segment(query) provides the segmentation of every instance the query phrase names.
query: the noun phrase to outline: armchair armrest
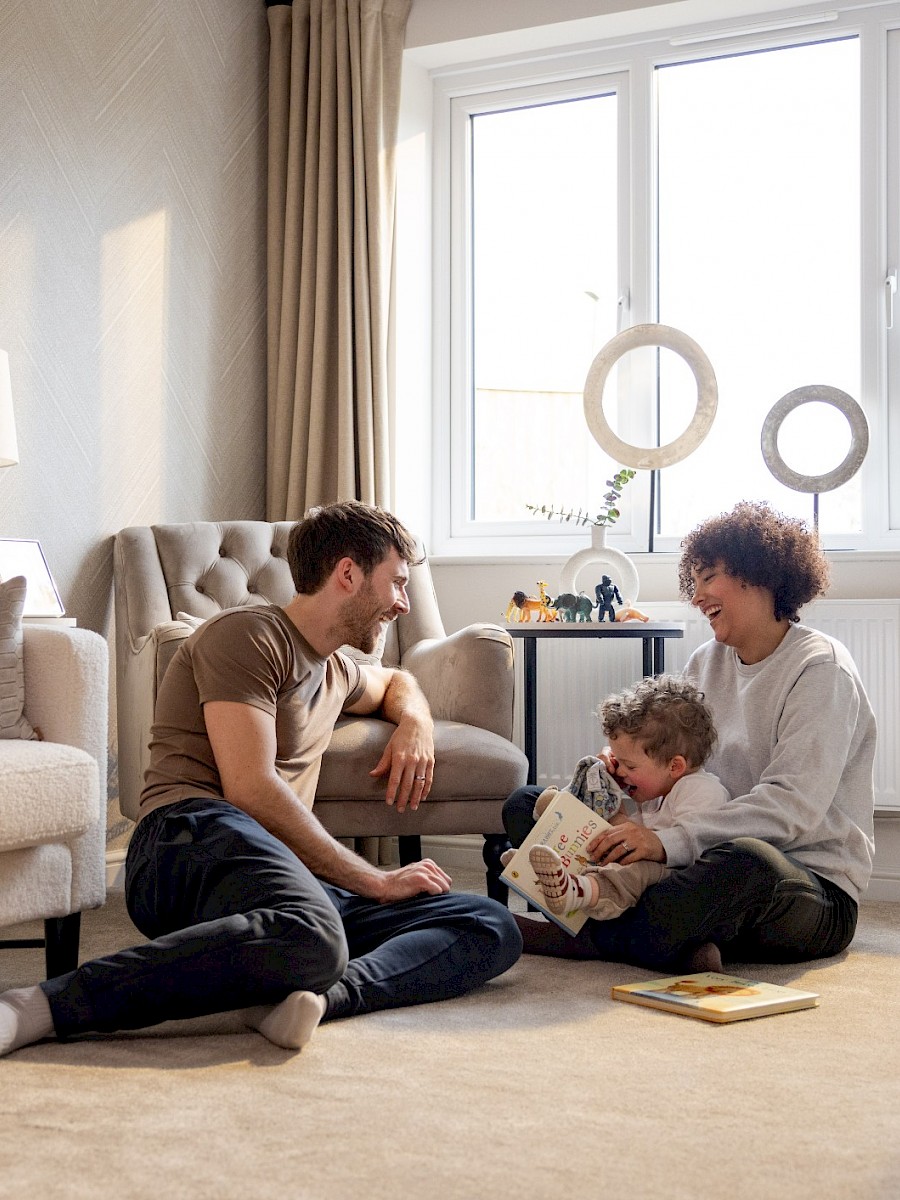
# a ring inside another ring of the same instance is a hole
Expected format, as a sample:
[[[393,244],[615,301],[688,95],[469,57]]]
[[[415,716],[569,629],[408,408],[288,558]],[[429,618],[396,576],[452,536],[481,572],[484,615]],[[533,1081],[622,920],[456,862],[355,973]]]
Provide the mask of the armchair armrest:
[[[434,718],[461,722],[490,731],[508,740],[512,740],[514,691],[514,662],[512,641],[505,629],[493,624],[474,624],[442,639],[424,639],[405,651],[400,665],[416,677],[431,707]]]
[[[82,748],[97,761],[102,780],[106,779],[108,711],[108,654],[106,641],[98,634],[86,629],[30,625],[24,625],[24,668],[25,712],[30,722],[40,730],[46,741]]]
[[[119,803],[122,813],[134,821],[137,817],[144,774],[149,758],[149,743],[158,686],[172,657],[180,644],[193,632],[185,622],[166,620],[138,640],[118,646],[117,693],[119,777]]]

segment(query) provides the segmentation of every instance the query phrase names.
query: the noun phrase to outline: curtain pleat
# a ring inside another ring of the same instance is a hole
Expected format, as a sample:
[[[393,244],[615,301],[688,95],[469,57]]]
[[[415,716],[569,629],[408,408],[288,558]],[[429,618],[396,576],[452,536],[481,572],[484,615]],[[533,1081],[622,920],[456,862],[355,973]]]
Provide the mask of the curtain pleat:
[[[298,519],[310,505],[351,497],[389,507],[391,493],[388,346],[395,193],[395,155],[403,42],[411,0],[294,0],[294,4],[269,5],[268,326],[267,516],[271,520]]]

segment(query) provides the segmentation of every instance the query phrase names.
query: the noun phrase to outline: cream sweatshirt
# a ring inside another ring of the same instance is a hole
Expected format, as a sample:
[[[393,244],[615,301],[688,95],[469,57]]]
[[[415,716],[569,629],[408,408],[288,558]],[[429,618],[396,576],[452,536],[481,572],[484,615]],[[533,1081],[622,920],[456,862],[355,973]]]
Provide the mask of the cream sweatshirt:
[[[758,664],[744,665],[733,649],[711,640],[694,651],[684,672],[704,693],[716,723],[719,742],[706,768],[720,779],[733,798],[720,808],[684,814],[677,827],[657,831],[672,863],[690,862],[711,846],[742,836],[763,839],[857,899],[870,878],[874,855],[874,792],[873,769],[876,740],[875,718],[851,655],[840,642],[801,624],[791,626],[776,651]]]

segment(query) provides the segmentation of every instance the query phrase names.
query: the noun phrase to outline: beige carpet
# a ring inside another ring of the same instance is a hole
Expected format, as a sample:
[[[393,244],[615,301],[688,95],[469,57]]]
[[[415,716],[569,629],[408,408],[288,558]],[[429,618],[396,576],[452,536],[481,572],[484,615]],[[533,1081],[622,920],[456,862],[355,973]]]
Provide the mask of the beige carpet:
[[[900,905],[865,905],[858,937],[846,956],[796,968],[760,968],[759,977],[820,991],[821,1007],[722,1027],[609,1000],[610,984],[651,974],[619,965],[523,958],[508,974],[466,999],[326,1025],[299,1056],[279,1051],[256,1034],[110,1038],[34,1046],[0,1061],[0,1196],[188,1200],[271,1197],[280,1200],[447,1200],[592,1198],[886,1200],[900,1196]],[[84,954],[95,955],[136,940],[118,895],[104,909],[85,917]],[[41,978],[40,951],[7,951],[0,953],[0,984],[5,987]],[[478,878],[460,876],[456,886],[477,890]]]

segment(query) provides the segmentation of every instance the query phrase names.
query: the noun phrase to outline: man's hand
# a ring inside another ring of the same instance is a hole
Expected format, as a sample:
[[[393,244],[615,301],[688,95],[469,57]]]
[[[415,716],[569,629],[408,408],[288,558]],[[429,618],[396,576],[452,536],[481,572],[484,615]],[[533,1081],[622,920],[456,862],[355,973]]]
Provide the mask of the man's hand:
[[[406,900],[422,894],[437,895],[444,894],[450,890],[451,878],[435,863],[429,858],[394,870],[382,872],[383,883],[379,891],[378,900],[384,904]]]
[[[386,803],[396,806],[398,812],[404,812],[408,804],[412,810],[416,810],[420,802],[429,794],[432,784],[435,758],[434,754],[433,729],[430,719],[424,722],[413,718],[403,718],[398,725],[377,765],[370,773],[374,777],[387,776]]]
[[[624,865],[643,860],[666,863],[666,853],[661,841],[653,831],[643,826],[630,821],[626,821],[594,837],[586,846],[587,855],[598,865],[608,865],[612,863]]]
[[[397,726],[379,761],[370,773],[374,777],[387,777],[386,803],[396,806],[398,812],[404,812],[408,806],[414,811],[431,790],[434,768],[433,720],[426,700],[413,676],[403,670],[366,667],[364,673],[366,692],[347,712],[368,713],[380,708],[383,715]]]

